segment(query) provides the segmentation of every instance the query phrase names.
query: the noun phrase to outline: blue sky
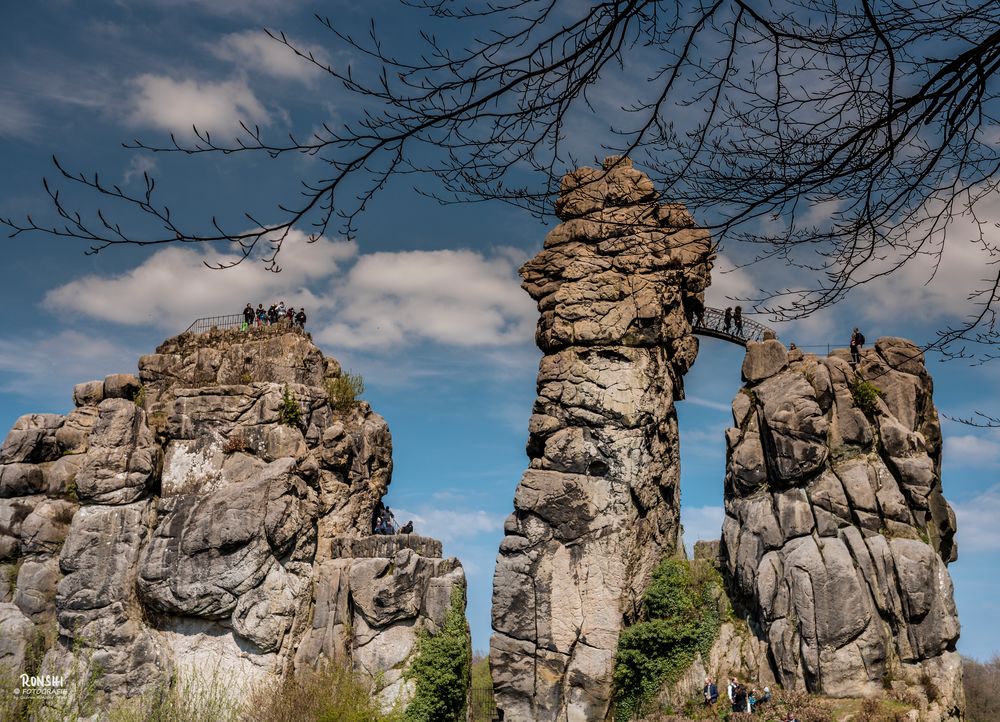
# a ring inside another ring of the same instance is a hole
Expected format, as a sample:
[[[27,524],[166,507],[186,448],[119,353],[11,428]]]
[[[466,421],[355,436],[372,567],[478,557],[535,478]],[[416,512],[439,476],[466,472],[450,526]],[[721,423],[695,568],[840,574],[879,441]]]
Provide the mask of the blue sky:
[[[524,447],[539,355],[533,344],[535,306],[519,288],[515,269],[537,251],[553,217],[542,221],[500,204],[441,206],[415,192],[412,178],[392,181],[360,220],[356,242],[331,235],[309,246],[297,235],[283,253],[281,275],[252,263],[224,272],[207,270],[202,261],[225,260],[225,251],[187,246],[155,249],[118,248],[85,257],[85,244],[32,235],[5,241],[0,277],[5,321],[0,332],[0,424],[5,430],[24,412],[69,410],[73,383],[135,368],[136,359],[199,316],[238,312],[245,302],[280,300],[309,309],[311,330],[320,347],[366,378],[366,398],[388,420],[394,436],[395,472],[388,503],[424,533],[439,537],[464,562],[469,580],[469,615],[476,649],[488,646],[492,568],[515,486],[526,465]],[[312,3],[301,0],[161,0],[98,2],[43,0],[5,6],[0,27],[0,216],[52,218],[40,179],[52,173],[51,156],[135,190],[145,170],[157,176],[169,205],[195,218],[219,217],[237,224],[248,208],[266,216],[277,200],[295,197],[297,174],[317,173],[315,158],[204,157],[186,158],[122,149],[120,143],[135,138],[164,143],[170,131],[184,138],[193,122],[223,138],[244,118],[278,137],[350,116],[357,102],[260,33],[262,27],[277,29],[336,65],[353,59],[343,51],[323,49],[327,33],[311,18],[314,11],[327,12],[340,28],[363,28],[370,12],[402,53],[415,17],[394,2]],[[1000,432],[945,422],[944,490],[959,515],[960,560],[951,567],[963,629],[959,650],[985,660],[1000,650],[1000,564]],[[831,312],[777,329],[783,339],[809,344],[845,345],[851,326],[860,324],[869,340],[888,334],[929,341],[935,329],[966,314],[966,291],[979,275],[981,259],[961,245],[951,244],[931,284],[929,266],[915,267],[855,294]],[[706,339],[681,403],[683,516],[689,540],[719,536],[727,406],[739,387],[740,348]],[[937,364],[931,358],[937,407],[950,416],[1000,410],[1000,365]],[[762,286],[794,284],[782,265],[731,269],[745,251],[725,247],[709,298],[717,305]],[[574,142],[594,158],[603,139],[600,118],[579,118]],[[93,199],[78,195],[82,210],[93,208]]]

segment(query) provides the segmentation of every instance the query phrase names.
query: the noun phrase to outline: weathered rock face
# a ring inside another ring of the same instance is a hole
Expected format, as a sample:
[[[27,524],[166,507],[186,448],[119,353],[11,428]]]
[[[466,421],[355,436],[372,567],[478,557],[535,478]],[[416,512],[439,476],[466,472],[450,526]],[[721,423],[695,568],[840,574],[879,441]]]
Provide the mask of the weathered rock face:
[[[141,694],[176,674],[227,674],[245,684],[275,679],[300,667],[335,659],[371,676],[387,705],[408,700],[414,689],[404,678],[420,629],[437,630],[447,614],[452,587],[466,585],[460,563],[441,557],[441,544],[421,537],[369,537],[376,509],[392,478],[391,439],[386,422],[361,400],[344,409],[331,404],[325,383],[341,373],[337,361],[326,359],[304,334],[280,328],[181,335],[140,360],[138,377],[120,374],[75,386],[76,409],[65,416],[41,413],[20,418],[0,450],[0,598],[0,663],[19,669],[42,631],[53,629],[41,671],[58,675],[70,669],[95,671],[97,689],[114,697]]]
[[[600,720],[609,714],[613,657],[622,623],[633,618],[653,567],[676,548],[679,528],[679,452],[674,400],[682,397],[681,378],[693,362],[698,349],[687,318],[702,305],[713,256],[709,236],[694,225],[682,207],[659,205],[651,181],[626,160],[608,159],[603,170],[583,168],[565,177],[557,211],[564,222],[547,235],[543,250],[521,269],[524,287],[538,303],[541,315],[535,339],[545,355],[540,363],[537,397],[529,424],[529,467],[518,487],[497,561],[494,583],[491,665],[498,704],[510,720]]]
[[[787,354],[777,340],[749,344],[743,370],[747,385],[732,403],[735,428],[729,430],[722,554],[726,573],[741,605],[760,625],[778,679],[784,686],[835,695],[876,694],[886,683],[907,687],[922,700],[924,720],[959,720],[963,706],[960,660],[955,649],[959,628],[947,563],[956,558],[954,515],[941,494],[941,430],[932,400],[932,383],[918,348],[901,338],[881,338],[855,368],[844,350],[824,358]]]

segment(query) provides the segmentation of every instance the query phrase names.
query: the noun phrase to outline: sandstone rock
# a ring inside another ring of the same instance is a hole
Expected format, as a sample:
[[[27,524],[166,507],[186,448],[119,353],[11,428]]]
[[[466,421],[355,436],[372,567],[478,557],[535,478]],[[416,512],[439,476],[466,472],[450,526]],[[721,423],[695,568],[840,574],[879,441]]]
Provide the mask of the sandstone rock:
[[[66,537],[70,523],[79,505],[71,501],[60,499],[46,499],[39,502],[24,519],[20,526],[21,552],[25,554],[33,554],[58,553]]]
[[[24,496],[41,492],[47,488],[41,468],[34,464],[10,463],[8,464],[0,464],[0,497],[7,498]]]
[[[43,561],[28,559],[23,562],[18,573],[16,589],[13,596],[13,601],[22,612],[34,622],[39,623],[52,619],[55,615],[55,597],[57,584],[60,578],[58,560],[53,557]]]
[[[57,459],[61,454],[55,434],[63,422],[63,417],[55,414],[30,414],[21,417],[17,420],[0,448],[0,464],[14,464],[25,463],[34,464]]]
[[[564,177],[556,212],[565,222],[548,234],[542,251],[521,268],[523,286],[538,304],[540,316],[535,340],[545,354],[539,365],[537,398],[529,425],[529,467],[519,484],[495,568],[491,662],[497,699],[508,720],[603,719],[609,712],[613,658],[623,620],[633,620],[651,571],[664,555],[674,552],[679,542],[679,468],[674,400],[684,397],[680,380],[698,353],[686,309],[702,303],[711,265],[712,241],[704,230],[693,229],[689,214],[681,206],[657,206],[654,186],[625,159],[609,159],[602,170],[582,168]]]
[[[77,493],[81,500],[97,503],[128,504],[147,494],[159,470],[162,453],[146,423],[146,413],[130,401],[122,399],[106,399],[99,405],[99,416],[91,430],[87,453],[76,476]]]
[[[114,374],[106,377],[103,382],[103,398],[106,399],[116,398],[131,401],[135,398],[142,384],[134,374]]]
[[[31,620],[23,614],[17,606],[9,602],[0,604],[0,668],[11,670],[16,674],[23,670],[27,649],[34,635],[35,627]]]
[[[818,361],[810,357],[753,381],[762,444],[757,442],[757,419],[740,394],[734,402],[734,416],[743,429],[727,432],[726,512],[721,551],[724,572],[737,596],[734,603],[759,623],[778,682],[786,687],[840,696],[879,694],[884,673],[903,674],[898,692],[928,698],[917,679],[942,674],[942,688],[920,707],[927,719],[959,720],[963,700],[949,661],[959,631],[946,563],[954,556],[954,518],[941,493],[939,425],[930,399],[931,383],[918,350],[908,340],[880,339],[857,367],[856,374],[886,392],[869,417],[856,408],[850,387],[856,375],[841,351]]]
[[[788,364],[788,352],[784,345],[776,340],[766,340],[761,342],[747,341],[747,350],[741,370],[743,380],[749,383],[756,383],[776,374]]]
[[[74,386],[73,393],[73,399],[75,406],[79,407],[86,406],[97,406],[104,398],[104,386],[103,381],[96,380],[81,383]]]

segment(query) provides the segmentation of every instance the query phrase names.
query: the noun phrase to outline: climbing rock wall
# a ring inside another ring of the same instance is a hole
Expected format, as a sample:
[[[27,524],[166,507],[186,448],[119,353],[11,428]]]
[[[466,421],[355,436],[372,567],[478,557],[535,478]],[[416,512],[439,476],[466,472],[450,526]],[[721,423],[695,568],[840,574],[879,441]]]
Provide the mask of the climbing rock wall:
[[[435,631],[443,623],[453,586],[465,587],[464,573],[457,559],[442,559],[440,543],[416,536],[369,538],[375,511],[391,480],[391,443],[388,424],[363,401],[345,406],[332,405],[324,384],[342,373],[336,360],[325,358],[306,335],[282,327],[180,335],[139,361],[139,376],[119,375],[75,386],[73,411],[66,415],[28,415],[18,420],[0,450],[0,662],[17,673],[43,652],[42,673],[70,677],[85,687],[88,672],[97,676],[90,692],[99,697],[131,697],[154,689],[179,674],[210,681],[218,675],[235,696],[256,683],[272,684],[297,668],[317,666],[328,660],[351,664],[371,679],[387,705],[408,700],[414,684],[403,679],[421,630]],[[293,399],[299,418],[283,417],[286,395]]]
[[[888,685],[918,699],[923,721],[960,720],[963,706],[960,657],[955,650],[959,626],[946,564],[956,558],[954,515],[941,493],[941,436],[937,413],[932,402],[932,383],[918,348],[901,338],[880,338],[854,368],[845,350],[823,358],[791,352],[775,339],[749,345],[743,367],[745,385],[732,404],[735,427],[728,430],[722,558],[737,603],[756,620],[768,644],[776,678],[785,686],[838,696],[877,694]]]
[[[547,235],[543,250],[520,270],[524,287],[537,302],[541,314],[535,339],[544,354],[539,367],[537,397],[529,424],[528,467],[519,484],[498,556],[494,580],[493,623],[490,657],[497,702],[508,720],[602,720],[609,715],[613,658],[622,624],[634,618],[651,571],[663,556],[677,549],[679,528],[679,452],[674,400],[683,397],[681,379],[698,353],[688,317],[702,306],[713,257],[710,239],[680,206],[658,204],[652,183],[626,159],[609,158],[602,169],[582,168],[564,177],[557,211],[563,222]]]

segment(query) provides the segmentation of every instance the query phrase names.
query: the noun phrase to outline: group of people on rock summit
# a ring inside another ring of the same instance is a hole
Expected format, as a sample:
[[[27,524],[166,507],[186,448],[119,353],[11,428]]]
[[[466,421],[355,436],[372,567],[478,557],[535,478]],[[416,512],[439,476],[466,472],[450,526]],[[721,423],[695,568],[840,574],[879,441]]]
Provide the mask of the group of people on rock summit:
[[[278,303],[272,304],[266,309],[260,303],[255,310],[249,301],[243,310],[244,322],[241,329],[245,330],[255,325],[259,327],[273,325],[286,320],[289,325],[304,328],[307,318],[303,307],[297,313],[293,307],[286,308],[284,300]]]
[[[733,712],[754,714],[771,700],[771,693],[769,687],[765,686],[762,692],[757,689],[743,684],[735,677],[731,677],[726,689],[727,697]],[[714,714],[719,695],[718,687],[712,677],[706,677],[705,684],[703,691],[705,705]],[[788,722],[797,722],[790,711],[784,719]]]

